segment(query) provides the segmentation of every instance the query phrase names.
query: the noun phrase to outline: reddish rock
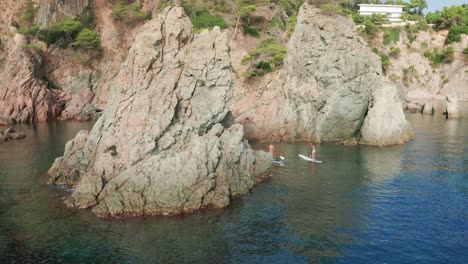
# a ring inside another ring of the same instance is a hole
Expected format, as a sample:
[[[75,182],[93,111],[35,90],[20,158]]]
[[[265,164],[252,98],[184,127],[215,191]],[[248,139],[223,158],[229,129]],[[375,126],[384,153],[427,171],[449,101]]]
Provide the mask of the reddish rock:
[[[38,121],[45,121],[55,119],[60,112],[60,106],[57,100],[57,94],[53,91],[47,88],[47,84],[36,75],[39,71],[40,67],[38,60],[35,56],[26,52],[21,47],[17,47],[9,53],[3,68],[0,69],[0,98],[0,115],[7,119],[13,120],[19,123],[32,123]]]

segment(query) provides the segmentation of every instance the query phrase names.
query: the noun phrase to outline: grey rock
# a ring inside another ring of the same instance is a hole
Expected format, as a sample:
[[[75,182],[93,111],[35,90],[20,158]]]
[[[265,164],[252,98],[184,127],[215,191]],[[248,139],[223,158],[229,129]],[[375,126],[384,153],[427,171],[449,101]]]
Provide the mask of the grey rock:
[[[271,163],[271,156],[262,151],[253,151],[244,139],[242,126],[227,122],[234,78],[230,65],[227,35],[217,27],[210,31],[206,30],[194,37],[191,22],[180,7],[168,7],[157,18],[146,23],[137,36],[127,58],[113,84],[108,105],[90,132],[82,131],[71,141],[67,143],[63,157],[57,158],[49,172],[51,176],[50,183],[71,185],[75,192],[66,200],[69,206],[92,209],[99,216],[163,215],[190,212],[207,207],[223,207],[228,205],[232,197],[245,194],[268,173]]]
[[[458,102],[457,98],[454,96],[447,96],[446,99],[446,113],[447,119],[456,119],[460,118],[460,116]]]
[[[368,112],[361,129],[361,136],[360,143],[369,145],[382,146],[405,143],[407,141],[414,138],[414,133],[409,122],[405,118],[404,112],[401,103],[397,90],[391,88],[396,86],[389,82],[384,82],[383,84],[375,88],[372,95],[372,102],[369,108]]]

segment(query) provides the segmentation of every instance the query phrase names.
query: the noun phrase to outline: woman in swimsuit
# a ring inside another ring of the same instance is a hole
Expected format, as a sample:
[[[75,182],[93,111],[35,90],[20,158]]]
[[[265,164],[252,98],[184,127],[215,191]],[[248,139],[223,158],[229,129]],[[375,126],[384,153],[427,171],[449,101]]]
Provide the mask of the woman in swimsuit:
[[[311,156],[311,157],[314,161],[316,157],[316,152],[315,145],[311,143],[310,146],[312,147]]]

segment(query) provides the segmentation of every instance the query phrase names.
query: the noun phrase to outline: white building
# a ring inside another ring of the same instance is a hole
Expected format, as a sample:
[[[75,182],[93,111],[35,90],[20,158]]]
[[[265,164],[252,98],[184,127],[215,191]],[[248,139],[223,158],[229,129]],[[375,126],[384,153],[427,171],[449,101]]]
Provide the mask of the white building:
[[[370,16],[374,14],[378,14],[387,15],[388,20],[391,22],[401,22],[401,16],[404,12],[403,11],[404,6],[402,5],[391,5],[371,4],[359,4],[360,10],[359,8],[360,15],[365,16]]]

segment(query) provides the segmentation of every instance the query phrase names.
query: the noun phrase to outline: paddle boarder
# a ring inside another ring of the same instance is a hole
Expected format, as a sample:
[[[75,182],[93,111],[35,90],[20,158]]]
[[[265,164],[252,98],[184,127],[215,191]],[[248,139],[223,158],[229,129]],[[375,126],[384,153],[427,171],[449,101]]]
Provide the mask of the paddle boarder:
[[[272,143],[270,143],[269,146],[269,154],[270,152],[273,157],[274,155],[275,149]]]
[[[316,150],[315,145],[311,143],[310,145],[312,148],[311,153],[311,157],[314,161],[316,158]]]

